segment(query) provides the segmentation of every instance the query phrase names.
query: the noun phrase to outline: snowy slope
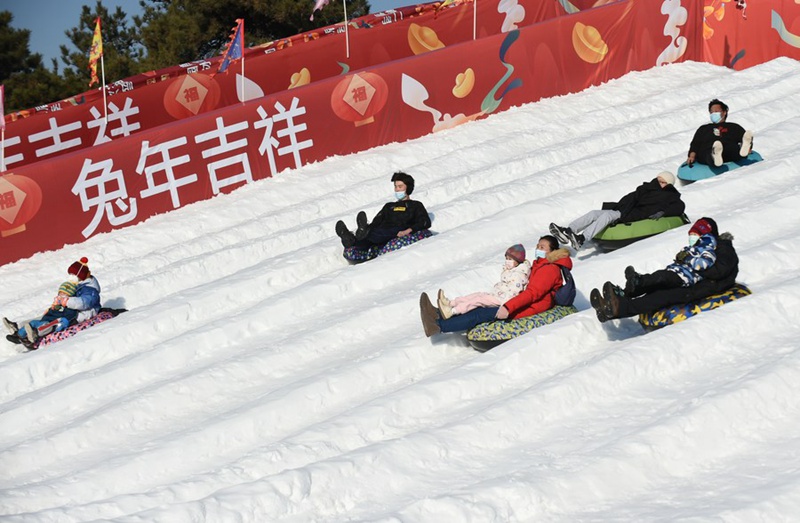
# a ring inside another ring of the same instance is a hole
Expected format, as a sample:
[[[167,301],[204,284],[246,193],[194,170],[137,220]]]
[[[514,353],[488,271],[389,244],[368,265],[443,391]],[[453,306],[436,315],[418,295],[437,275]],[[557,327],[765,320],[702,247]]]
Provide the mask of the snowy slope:
[[[4,521],[792,521],[800,514],[800,311],[800,63],[781,59],[741,72],[698,63],[677,64],[627,76],[600,87],[519,108],[419,140],[327,160],[86,242],[1,267],[0,312],[12,319],[31,318],[46,308],[71,262],[85,255],[102,285],[105,305],[130,308],[130,312],[52,347],[25,354],[0,341],[0,515]],[[731,105],[730,119],[756,131],[755,147],[768,161],[681,189],[690,219],[709,215],[734,236],[741,261],[739,278],[754,295],[681,324],[645,335],[633,319],[600,324],[588,303],[589,290],[609,279],[620,282],[627,264],[645,272],[663,267],[686,240],[686,227],[611,253],[582,252],[574,264],[580,313],[481,355],[457,335],[425,338],[419,321],[418,294],[444,288],[450,296],[489,288],[497,277],[505,248],[520,241],[531,250],[552,220],[561,223],[628,192],[663,169],[677,169],[696,127],[707,121],[706,103],[715,96]],[[391,172],[402,169],[417,178],[416,196],[434,216],[435,237],[363,265],[347,266],[332,225],[340,218],[352,224],[359,209],[371,215],[392,197]]]

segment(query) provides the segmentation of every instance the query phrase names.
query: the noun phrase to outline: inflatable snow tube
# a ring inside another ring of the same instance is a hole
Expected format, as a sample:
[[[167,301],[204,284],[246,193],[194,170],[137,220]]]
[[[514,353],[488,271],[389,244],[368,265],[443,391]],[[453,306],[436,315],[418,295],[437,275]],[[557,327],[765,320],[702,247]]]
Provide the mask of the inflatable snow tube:
[[[669,325],[683,321],[702,312],[717,308],[725,304],[751,294],[749,288],[742,284],[737,283],[732,287],[724,292],[706,297],[687,304],[676,305],[657,310],[651,313],[639,315],[639,323],[648,331],[654,330]]]
[[[103,308],[96,316],[77,324],[68,327],[62,331],[58,332],[54,332],[43,337],[37,343],[36,348],[40,348],[58,342],[76,335],[80,332],[100,323],[104,322],[115,317],[121,313],[126,311],[126,309],[111,309]]]
[[[689,183],[700,180],[713,177],[738,168],[762,161],[763,159],[759,153],[755,151],[751,151],[747,157],[735,162],[727,162],[718,167],[717,166],[701,164],[695,162],[692,167],[684,162],[678,169],[677,177],[681,180]]]
[[[467,332],[467,338],[471,346],[479,352],[485,352],[504,342],[523,335],[538,327],[553,323],[569,315],[578,312],[574,306],[556,306],[541,313],[526,317],[507,321],[494,321],[479,324]]]
[[[343,254],[344,258],[354,264],[361,263],[375,258],[381,255],[397,250],[421,240],[433,236],[429,229],[419,230],[402,237],[395,238],[382,246],[373,246],[367,249],[353,247],[345,248]]]
[[[628,245],[632,243],[664,232],[691,222],[685,214],[681,216],[664,217],[656,219],[648,219],[625,223],[620,223],[606,228],[592,239],[598,247],[607,251],[614,250]]]

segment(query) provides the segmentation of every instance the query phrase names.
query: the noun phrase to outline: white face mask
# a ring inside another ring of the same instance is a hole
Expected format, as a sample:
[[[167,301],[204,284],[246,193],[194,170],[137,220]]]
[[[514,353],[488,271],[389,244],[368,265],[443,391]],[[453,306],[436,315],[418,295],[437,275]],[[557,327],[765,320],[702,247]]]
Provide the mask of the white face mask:
[[[79,281],[78,277],[75,275],[70,275],[72,274],[68,275],[67,280],[68,281],[72,283],[77,284]]]
[[[505,262],[504,267],[507,269],[512,269],[517,266],[517,262],[514,260],[510,259],[506,259]]]
[[[699,236],[694,234],[690,234],[688,237],[688,243],[689,247],[691,247],[695,245],[699,239],[700,238]]]
[[[534,254],[536,259],[543,258],[545,258],[547,254],[546,252],[540,249],[536,249]]]

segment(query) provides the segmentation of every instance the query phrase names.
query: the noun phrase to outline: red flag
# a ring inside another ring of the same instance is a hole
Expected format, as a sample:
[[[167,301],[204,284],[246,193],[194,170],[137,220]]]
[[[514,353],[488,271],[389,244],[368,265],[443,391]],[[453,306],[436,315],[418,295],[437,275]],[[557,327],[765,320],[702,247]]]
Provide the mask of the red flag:
[[[236,19],[237,25],[232,30],[233,34],[221,61],[218,72],[223,72],[227,69],[231,62],[242,58],[242,55],[244,47],[244,19]]]
[[[97,62],[103,55],[103,46],[101,32],[101,26],[100,17],[96,17],[96,25],[89,54],[89,68],[91,72],[91,79],[89,84],[90,88],[94,83],[99,83],[99,80],[97,76]]]

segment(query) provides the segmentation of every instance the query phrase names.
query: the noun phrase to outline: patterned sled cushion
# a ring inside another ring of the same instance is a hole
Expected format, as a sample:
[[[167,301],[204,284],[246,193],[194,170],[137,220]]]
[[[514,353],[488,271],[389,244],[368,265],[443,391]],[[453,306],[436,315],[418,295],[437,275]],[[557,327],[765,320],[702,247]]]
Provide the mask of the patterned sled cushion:
[[[376,257],[412,244],[418,241],[433,236],[429,229],[417,231],[402,237],[395,238],[382,246],[373,246],[367,249],[351,247],[344,249],[343,256],[349,261],[356,263],[364,262],[372,259]]]
[[[550,324],[565,317],[570,314],[576,313],[577,309],[573,306],[562,306],[558,305],[548,310],[528,317],[507,321],[496,321],[479,324],[467,332],[467,340],[472,341],[509,340],[527,333],[535,328]]]
[[[645,329],[652,330],[683,321],[699,313],[717,308],[725,304],[751,294],[751,291],[745,285],[737,283],[725,292],[709,296],[705,298],[686,304],[673,306],[657,310],[651,313],[639,315],[639,321]]]
[[[37,347],[40,348],[63,340],[73,336],[86,329],[115,317],[113,313],[104,311],[89,319],[83,322],[73,325],[62,331],[52,333],[40,339]]]

